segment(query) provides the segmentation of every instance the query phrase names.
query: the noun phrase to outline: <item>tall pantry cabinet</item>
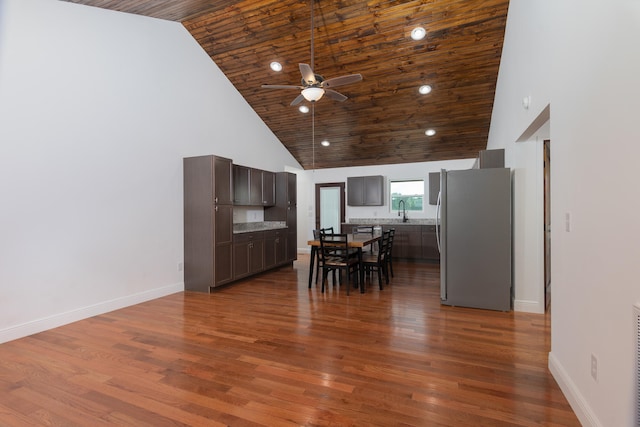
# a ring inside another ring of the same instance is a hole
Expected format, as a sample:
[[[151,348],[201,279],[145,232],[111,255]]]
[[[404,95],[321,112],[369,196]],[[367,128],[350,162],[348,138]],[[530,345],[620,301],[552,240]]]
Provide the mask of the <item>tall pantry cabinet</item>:
[[[221,157],[209,155],[183,159],[184,181],[184,274],[185,290],[209,292],[211,288],[233,281],[232,253],[233,249],[233,205],[232,160]]]
[[[276,175],[276,202],[274,206],[265,209],[263,218],[267,221],[285,221],[287,226],[286,233],[286,257],[287,261],[297,260],[297,178],[295,174],[287,172],[278,172]]]

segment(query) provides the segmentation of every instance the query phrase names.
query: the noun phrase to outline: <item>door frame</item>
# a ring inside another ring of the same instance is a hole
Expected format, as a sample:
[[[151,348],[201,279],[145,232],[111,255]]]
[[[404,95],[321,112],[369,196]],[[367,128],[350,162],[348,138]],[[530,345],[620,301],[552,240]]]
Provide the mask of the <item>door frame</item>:
[[[340,224],[345,223],[345,182],[335,182],[333,183],[323,183],[315,184],[315,229],[320,229],[320,194],[321,188],[328,188],[339,187],[340,191]]]
[[[544,285],[544,305],[545,311],[549,310],[551,303],[551,227],[551,196],[550,191],[551,187],[550,180],[551,180],[550,159],[551,155],[550,150],[550,139],[543,140],[543,176],[544,196],[543,200],[544,218],[543,230],[544,236]]]

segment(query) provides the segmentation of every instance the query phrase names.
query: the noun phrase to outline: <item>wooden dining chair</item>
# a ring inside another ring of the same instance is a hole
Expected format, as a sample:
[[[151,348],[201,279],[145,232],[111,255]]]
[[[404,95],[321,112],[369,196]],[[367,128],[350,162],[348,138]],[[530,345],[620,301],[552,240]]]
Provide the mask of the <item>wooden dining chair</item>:
[[[355,274],[354,284],[358,284],[359,268],[359,263],[358,259],[349,255],[348,238],[348,234],[324,234],[320,233],[320,256],[322,268],[322,285],[321,292],[324,292],[328,277],[329,272],[334,272],[334,286],[335,284],[335,272],[345,272],[346,279],[347,295],[349,295],[351,286],[351,275]],[[342,284],[341,278],[343,274],[340,274],[340,284]]]
[[[372,225],[370,226],[357,226],[352,229],[352,233],[355,234],[364,234],[373,235],[374,233],[374,226]],[[363,252],[367,251],[373,253],[374,249],[373,245],[368,245],[365,247],[363,247]]]
[[[333,226],[331,227],[321,228],[320,231],[320,233],[325,234],[334,234],[334,230]]]
[[[378,277],[379,289],[383,291],[382,275],[385,274],[385,282],[389,284],[389,279],[387,267],[387,257],[389,253],[388,249],[390,238],[390,231],[383,231],[382,237],[379,241],[379,250],[374,254],[367,253],[366,255],[363,255],[363,267],[365,270],[367,277],[372,277],[375,272]]]
[[[315,265],[316,263],[315,272],[315,284],[318,285],[318,279],[320,275],[320,270],[322,267],[322,262],[320,250],[320,247],[318,247],[314,250],[315,254]],[[314,240],[320,240],[320,236],[324,234],[334,234],[334,230],[333,226],[319,229],[313,229],[313,234]],[[334,270],[333,278],[334,282],[336,279],[335,272]],[[309,289],[311,286],[311,281],[309,284]]]
[[[321,234],[331,234],[331,235],[335,234],[333,225],[332,227],[321,228],[320,231]],[[351,248],[349,248],[349,255],[352,256],[357,256],[357,249]],[[334,281],[335,279],[335,271],[334,273]]]
[[[317,286],[318,282],[318,279],[321,267],[320,249],[321,248],[317,247],[312,251],[314,251],[315,261],[316,266],[315,269],[315,283]],[[322,229],[313,229],[313,236],[314,240],[320,240],[321,230]],[[311,281],[308,286],[311,287]]]
[[[388,229],[389,233],[389,240],[387,250],[386,261],[386,268],[389,275],[389,272],[392,278],[394,277],[393,272],[393,245],[395,233],[395,229]],[[389,283],[388,280],[387,283]]]

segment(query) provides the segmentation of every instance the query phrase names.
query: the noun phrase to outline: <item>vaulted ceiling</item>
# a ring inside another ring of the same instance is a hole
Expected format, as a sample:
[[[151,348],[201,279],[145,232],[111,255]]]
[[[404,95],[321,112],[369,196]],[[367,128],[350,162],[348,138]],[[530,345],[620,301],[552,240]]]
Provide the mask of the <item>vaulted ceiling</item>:
[[[353,73],[362,73],[363,81],[335,88],[347,98],[341,103],[326,96],[314,104],[310,112],[305,114],[289,104],[300,93],[296,90],[260,88],[262,84],[301,85],[300,63],[311,64],[311,4],[309,0],[64,0],[71,2],[180,22],[184,25],[256,112],[305,169],[403,163],[468,158],[473,158],[486,147],[506,21],[508,0],[313,0],[314,72],[327,79]],[[415,41],[410,38],[411,29],[423,26],[428,32],[424,39]],[[422,96],[417,90],[423,83],[432,86],[432,92]],[[283,64],[282,72],[273,72],[269,66],[273,60]],[[436,135],[425,136],[426,129],[435,129]],[[319,144],[326,139],[332,144],[326,148]]]

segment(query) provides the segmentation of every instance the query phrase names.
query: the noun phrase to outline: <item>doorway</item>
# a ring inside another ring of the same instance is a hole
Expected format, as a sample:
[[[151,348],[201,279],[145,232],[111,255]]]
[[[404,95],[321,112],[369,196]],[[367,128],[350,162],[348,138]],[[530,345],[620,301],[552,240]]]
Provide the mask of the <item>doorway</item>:
[[[341,232],[341,224],[345,222],[345,182],[339,183],[328,183],[316,184],[315,189],[315,229],[334,227],[335,232]]]
[[[551,260],[551,232],[550,187],[550,140],[546,139],[543,143],[544,197],[544,224],[543,228],[544,236],[544,297],[545,311],[548,311],[551,303],[551,270],[550,266]]]

